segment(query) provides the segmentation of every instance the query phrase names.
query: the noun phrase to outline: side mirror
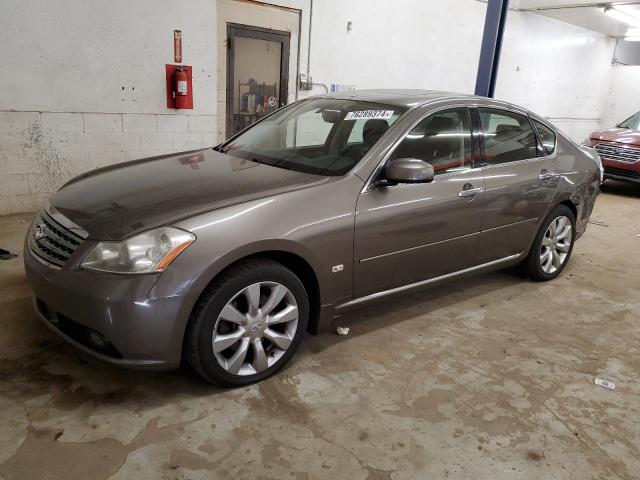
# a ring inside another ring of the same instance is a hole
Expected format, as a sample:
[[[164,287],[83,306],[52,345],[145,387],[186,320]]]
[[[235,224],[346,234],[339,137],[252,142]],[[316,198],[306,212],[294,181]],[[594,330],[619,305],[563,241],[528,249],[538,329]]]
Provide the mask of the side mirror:
[[[415,158],[400,158],[389,161],[386,166],[385,171],[387,180],[399,183],[428,183],[433,181],[435,174],[433,166],[426,162]]]

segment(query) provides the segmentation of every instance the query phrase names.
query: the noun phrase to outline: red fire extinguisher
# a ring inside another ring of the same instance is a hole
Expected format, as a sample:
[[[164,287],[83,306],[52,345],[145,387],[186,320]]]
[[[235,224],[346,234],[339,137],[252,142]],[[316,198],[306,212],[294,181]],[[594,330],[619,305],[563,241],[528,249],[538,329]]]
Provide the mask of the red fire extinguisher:
[[[182,109],[187,108],[188,90],[188,73],[182,66],[178,66],[174,72],[173,77],[173,96],[175,100],[175,109]]]

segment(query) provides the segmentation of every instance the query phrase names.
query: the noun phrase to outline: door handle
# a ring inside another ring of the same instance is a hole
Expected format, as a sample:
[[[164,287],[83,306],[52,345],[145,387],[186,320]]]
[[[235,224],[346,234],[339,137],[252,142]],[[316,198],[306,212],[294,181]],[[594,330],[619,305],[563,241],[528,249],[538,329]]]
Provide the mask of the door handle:
[[[458,196],[461,197],[472,197],[477,195],[483,192],[484,190],[482,187],[474,188],[470,185],[468,185],[472,188],[467,188],[466,184],[465,187],[462,191],[458,192]]]
[[[546,182],[552,179],[556,176],[555,174],[545,169],[543,169],[539,175],[539,179]]]

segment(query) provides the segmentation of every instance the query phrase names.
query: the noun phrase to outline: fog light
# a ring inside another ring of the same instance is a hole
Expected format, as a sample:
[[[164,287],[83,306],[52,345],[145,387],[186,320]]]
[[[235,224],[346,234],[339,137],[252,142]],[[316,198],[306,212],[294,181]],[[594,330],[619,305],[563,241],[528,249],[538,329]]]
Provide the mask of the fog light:
[[[107,341],[103,336],[96,332],[91,332],[89,335],[89,339],[96,348],[100,349],[104,349],[107,345]]]

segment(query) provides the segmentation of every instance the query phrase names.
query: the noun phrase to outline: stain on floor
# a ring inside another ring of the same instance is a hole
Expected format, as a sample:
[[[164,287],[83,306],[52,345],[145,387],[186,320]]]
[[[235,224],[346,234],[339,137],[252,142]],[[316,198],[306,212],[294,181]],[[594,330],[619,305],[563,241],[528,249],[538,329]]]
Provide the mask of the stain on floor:
[[[592,216],[608,226],[592,224],[574,249],[572,261],[559,279],[549,283],[532,283],[509,271],[465,279],[351,312],[336,322],[350,328],[349,336],[308,336],[289,367],[261,384],[229,390],[210,387],[186,367],[171,373],[151,373],[123,370],[89,358],[55,336],[33,314],[20,257],[0,263],[0,480],[79,479],[338,479],[359,480],[435,478],[460,479],[640,479],[640,245],[640,188],[608,182]],[[0,247],[19,253],[31,214],[0,217]],[[616,390],[607,390],[592,383],[597,376],[616,383]]]

